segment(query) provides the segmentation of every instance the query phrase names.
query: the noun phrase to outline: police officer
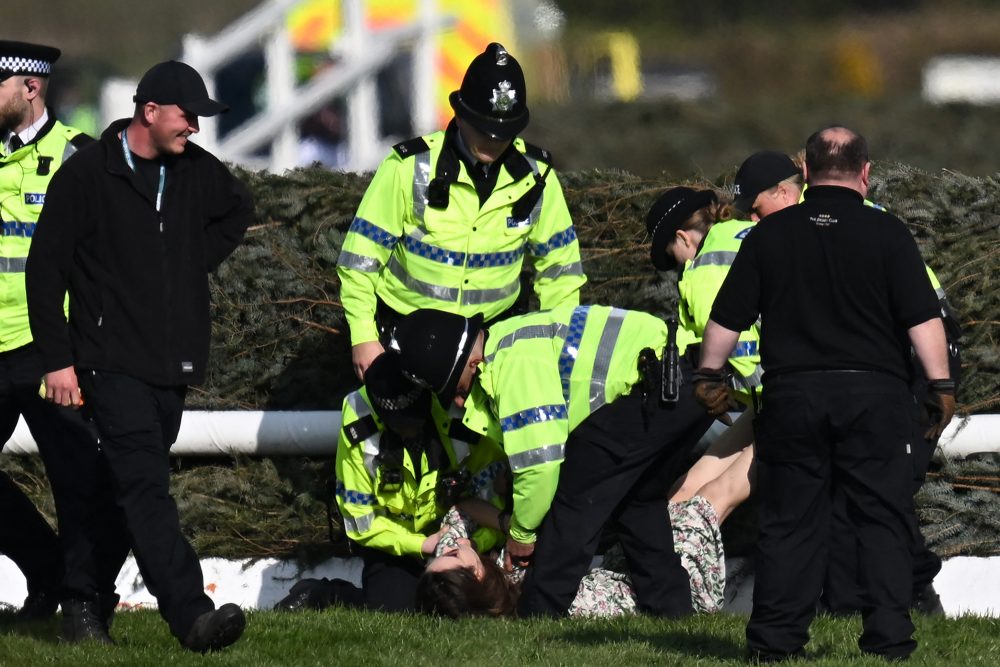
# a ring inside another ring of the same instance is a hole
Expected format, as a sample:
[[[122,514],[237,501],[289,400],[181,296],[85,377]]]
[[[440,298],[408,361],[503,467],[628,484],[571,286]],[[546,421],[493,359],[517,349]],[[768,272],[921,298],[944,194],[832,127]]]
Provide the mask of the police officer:
[[[800,202],[804,191],[804,181],[799,167],[784,153],[764,150],[749,156],[738,169],[734,183],[736,195],[734,206],[758,220],[770,214]],[[820,606],[834,614],[854,613],[863,607],[862,591],[858,582],[857,539],[846,516],[846,502],[842,495],[834,499],[834,510],[830,536],[831,544],[828,570]],[[913,608],[925,614],[944,614],[940,599],[933,587],[933,581],[941,568],[941,558],[927,547],[915,513],[910,517],[914,540],[912,546],[914,561]],[[927,382],[921,366],[914,358],[911,364],[911,387],[918,407],[913,438],[914,472],[912,488],[915,495],[923,484],[937,441],[924,439],[929,417],[922,408],[927,398]],[[949,346],[949,369],[951,378],[957,382],[961,373],[961,360],[959,350],[961,330],[938,278],[930,267],[926,266],[926,271],[937,296]],[[878,207],[866,199],[865,204]]]
[[[492,43],[470,63],[460,89],[449,96],[456,116],[445,130],[398,144],[377,170],[345,239],[338,261],[341,295],[351,333],[353,363],[359,379],[372,360],[383,350],[379,337],[401,315],[418,308],[434,308],[469,316],[481,312],[489,322],[507,312],[519,297],[522,267],[526,254],[535,271],[534,288],[543,310],[565,303],[579,304],[579,288],[585,283],[576,234],[549,153],[516,138],[529,122],[525,81],[519,62],[500,44]]]
[[[506,466],[498,444],[463,427],[459,414],[451,416],[428,391],[403,377],[396,352],[389,351],[379,356],[365,372],[365,385],[345,398],[342,410],[343,419],[337,445],[336,470],[336,495],[345,533],[364,560],[361,590],[344,581],[308,579],[298,582],[276,608],[289,611],[305,608],[322,608],[334,603],[388,611],[414,610],[416,586],[427,559],[436,552],[442,515],[462,497],[477,496],[503,503],[493,492],[493,482]],[[479,550],[489,550],[502,536],[496,531],[481,527],[472,537]]]
[[[513,509],[505,548],[511,563],[533,559],[519,603],[519,615],[565,615],[596,550],[601,531],[609,518],[616,521],[631,569],[640,611],[665,617],[692,614],[689,580],[673,547],[669,518],[663,510],[667,479],[712,422],[693,401],[688,384],[679,386],[677,403],[661,402],[660,362],[669,335],[666,324],[652,315],[602,306],[566,306],[510,318],[483,329],[481,316],[470,318],[434,310],[418,310],[403,318],[393,331],[388,345],[401,353],[404,373],[430,387],[442,399],[465,408],[464,424],[472,430],[501,440],[513,474]]]
[[[912,513],[912,396],[909,390],[909,350],[901,341],[908,337],[930,380],[930,397],[937,419],[927,435],[938,435],[954,413],[954,385],[949,376],[945,337],[938,304],[915,243],[901,220],[864,204],[870,169],[866,140],[844,127],[830,127],[813,134],[806,145],[809,186],[804,202],[769,215],[748,235],[716,299],[703,341],[702,366],[695,376],[695,394],[715,413],[727,394],[718,373],[742,329],[761,317],[764,378],[763,409],[757,420],[758,537],[753,611],[746,631],[750,656],[763,660],[781,659],[802,653],[821,590],[831,514],[831,497],[841,489],[848,502],[848,515],[858,536],[862,577],[867,587],[860,648],[888,659],[905,659],[916,647],[909,615],[912,575],[908,513]]]
[[[26,258],[51,178],[69,156],[92,139],[76,129],[63,125],[47,110],[45,102],[51,68],[61,54],[58,48],[21,42],[0,41],[0,220],[3,224],[0,239],[0,446],[13,434],[19,415],[23,415],[42,456],[53,491],[62,544],[70,569],[69,583],[71,587],[79,567],[89,562],[79,540],[82,516],[80,497],[84,492],[76,476],[78,457],[93,455],[97,446],[79,415],[48,404],[39,395],[39,384],[45,370],[29,328],[24,279]],[[6,475],[0,472],[0,551],[11,557],[27,578],[28,596],[18,616],[27,620],[54,615],[63,591],[64,558],[55,534],[30,502]]]

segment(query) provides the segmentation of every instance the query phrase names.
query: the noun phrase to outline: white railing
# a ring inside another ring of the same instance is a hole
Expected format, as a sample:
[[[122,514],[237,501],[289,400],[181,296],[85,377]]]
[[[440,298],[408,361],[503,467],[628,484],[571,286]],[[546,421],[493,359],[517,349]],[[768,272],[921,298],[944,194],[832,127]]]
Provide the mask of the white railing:
[[[298,124],[331,100],[343,96],[347,101],[348,118],[346,170],[359,171],[373,169],[398,137],[382,138],[378,131],[379,105],[375,83],[376,74],[401,51],[412,50],[412,90],[410,114],[415,135],[437,130],[434,93],[437,81],[434,59],[434,36],[454,24],[454,18],[439,13],[436,0],[420,0],[416,20],[400,27],[372,32],[366,26],[363,0],[340,0],[344,31],[331,47],[334,65],[300,86],[295,85],[294,52],[286,21],[297,0],[268,0],[211,38],[191,34],[184,36],[182,59],[201,73],[213,95],[216,74],[227,64],[249,51],[263,49],[265,64],[266,108],[223,137],[219,137],[216,118],[202,118],[197,142],[226,161],[278,173],[298,165]],[[108,109],[108,102],[104,102],[106,120],[123,115],[121,103],[126,91],[134,91],[135,82],[109,81],[103,99],[114,97],[118,109]],[[269,158],[255,155],[262,148],[269,148]]]

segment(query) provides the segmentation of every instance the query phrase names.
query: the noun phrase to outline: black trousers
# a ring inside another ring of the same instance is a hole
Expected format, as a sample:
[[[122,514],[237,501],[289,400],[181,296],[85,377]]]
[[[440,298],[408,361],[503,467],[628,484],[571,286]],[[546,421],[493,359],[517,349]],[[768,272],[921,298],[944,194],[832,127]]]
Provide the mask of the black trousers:
[[[203,576],[197,555],[182,534],[176,503],[169,492],[169,450],[178,435],[187,387],[156,387],[123,374],[88,370],[77,372],[83,394],[98,429],[106,474],[113,490],[115,504],[123,517],[126,533],[118,536],[118,544],[128,539],[147,588],[157,599],[160,614],[167,622],[173,635],[183,641],[198,616],[214,609],[214,604],[204,592]],[[94,507],[94,524],[104,521],[112,510],[105,507]],[[119,571],[126,554],[126,549],[117,562],[108,564],[107,570]]]
[[[841,492],[845,500],[846,515],[858,540],[860,580],[865,593],[862,611],[863,631],[859,643],[862,651],[900,659],[914,651],[913,626],[909,618],[912,583],[911,525],[913,461],[907,447],[913,430],[912,397],[904,382],[886,374],[861,372],[820,372],[783,375],[765,382],[763,410],[758,417],[756,439],[759,538],[756,547],[756,576],[752,614],[746,631],[749,651],[769,656],[786,656],[800,651],[808,640],[808,628],[815,614],[826,570],[833,499]]]
[[[569,434],[555,498],[539,530],[533,565],[528,571],[519,603],[519,615],[565,615],[596,551],[602,530],[608,520],[616,521],[641,612],[670,618],[692,613],[689,579],[673,546],[672,530],[666,509],[666,491],[689,452],[713,421],[694,400],[690,385],[682,385],[679,403],[660,406],[655,398],[647,408],[638,390],[598,409]],[[690,367],[685,365],[685,376],[690,377]]]
[[[83,508],[91,490],[78,476],[79,469],[97,456],[96,440],[87,423],[78,411],[55,406],[39,396],[40,381],[44,373],[41,357],[33,343],[0,354],[0,442],[6,443],[14,432],[18,419],[22,415],[37,445],[53,492],[59,529],[58,538],[30,501],[5,474],[0,473],[0,510],[4,514],[0,526],[0,551],[10,557],[26,577],[29,594],[45,591],[65,597],[73,576],[88,550],[83,539],[82,528],[86,513]]]

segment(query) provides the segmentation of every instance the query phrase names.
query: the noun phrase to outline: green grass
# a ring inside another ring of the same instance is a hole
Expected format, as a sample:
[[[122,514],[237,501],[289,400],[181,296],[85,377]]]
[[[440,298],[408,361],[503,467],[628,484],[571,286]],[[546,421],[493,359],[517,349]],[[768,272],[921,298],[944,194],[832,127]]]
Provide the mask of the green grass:
[[[0,665],[110,665],[135,666],[232,665],[242,667],[273,665],[361,666],[374,665],[436,665],[468,663],[482,665],[730,665],[742,664],[745,618],[731,615],[700,616],[678,622],[635,617],[610,620],[513,621],[471,620],[457,622],[414,616],[399,616],[336,609],[321,613],[281,614],[273,612],[251,612],[244,639],[225,651],[205,657],[185,652],[169,634],[164,622],[152,611],[121,613],[116,618],[112,633],[118,646],[61,646],[56,640],[58,620],[19,626],[8,616],[0,616]],[[955,619],[916,619],[919,647],[909,665],[994,665],[1000,652],[1000,619],[970,618]],[[821,618],[813,624],[813,639],[807,648],[811,665],[885,665],[881,660],[860,656],[856,643],[860,620]]]

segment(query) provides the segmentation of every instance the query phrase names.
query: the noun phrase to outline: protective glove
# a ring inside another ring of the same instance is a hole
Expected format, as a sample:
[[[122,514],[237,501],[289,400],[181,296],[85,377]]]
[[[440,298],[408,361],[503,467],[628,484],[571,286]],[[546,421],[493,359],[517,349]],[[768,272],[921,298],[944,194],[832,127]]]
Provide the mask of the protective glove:
[[[714,369],[702,367],[696,370],[692,376],[694,396],[710,415],[721,418],[729,411],[738,409],[739,405],[734,396],[734,392],[729,383],[728,373],[723,369]]]
[[[938,379],[928,381],[925,404],[931,424],[924,436],[929,441],[936,442],[950,422],[956,411],[955,390],[955,381],[950,379]]]

